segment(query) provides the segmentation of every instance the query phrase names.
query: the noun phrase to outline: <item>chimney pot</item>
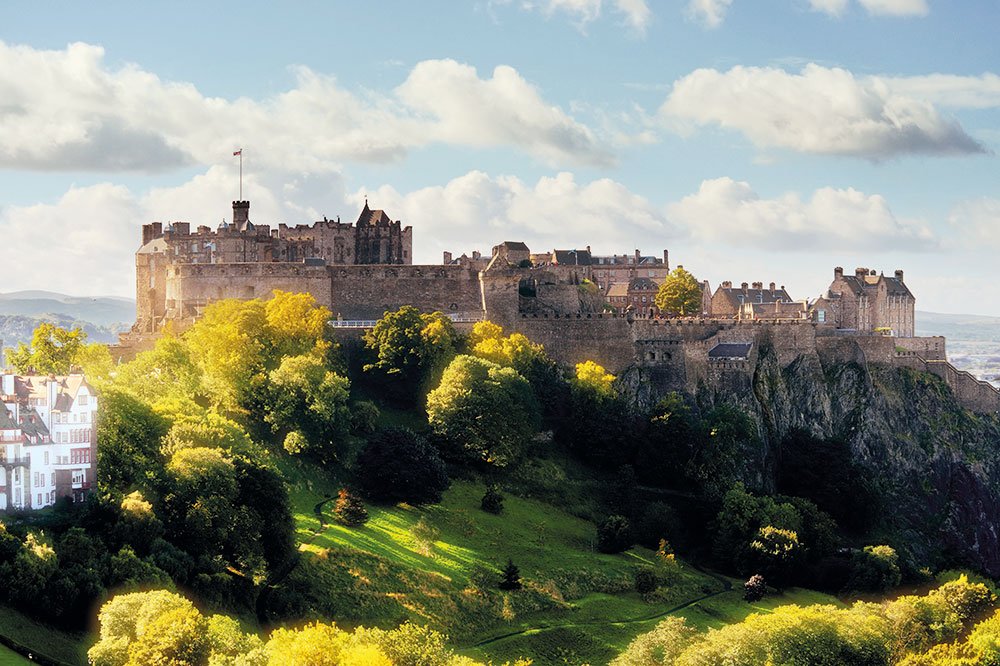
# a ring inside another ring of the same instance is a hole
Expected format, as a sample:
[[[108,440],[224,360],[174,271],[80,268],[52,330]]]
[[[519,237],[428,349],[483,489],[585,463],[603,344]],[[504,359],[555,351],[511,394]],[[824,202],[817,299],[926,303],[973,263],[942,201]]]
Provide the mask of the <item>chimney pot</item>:
[[[901,282],[903,282],[904,275],[904,271],[898,268],[895,272],[895,278]]]

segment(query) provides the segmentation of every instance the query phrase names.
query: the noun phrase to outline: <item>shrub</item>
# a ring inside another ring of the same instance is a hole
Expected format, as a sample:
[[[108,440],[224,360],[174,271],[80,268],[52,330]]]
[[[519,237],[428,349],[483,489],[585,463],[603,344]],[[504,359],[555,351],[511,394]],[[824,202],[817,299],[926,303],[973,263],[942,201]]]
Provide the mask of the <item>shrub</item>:
[[[641,567],[636,570],[634,576],[634,583],[635,591],[641,594],[646,594],[654,592],[657,588],[658,584],[657,576],[654,570],[649,567]]]
[[[400,428],[392,428],[375,433],[358,457],[355,467],[359,484],[364,494],[372,500],[387,502],[398,502],[403,501],[413,504],[434,503],[440,501],[442,493],[450,483],[445,466],[435,448],[431,446],[421,437],[408,429]]]
[[[366,436],[374,433],[377,429],[379,419],[381,415],[377,406],[372,401],[360,401],[353,404],[351,408],[351,430],[353,434],[361,436]]]
[[[346,488],[341,488],[338,494],[338,498],[335,504],[334,514],[341,523],[351,527],[355,527],[363,525],[369,518],[368,513],[361,499]]]
[[[901,572],[898,562],[898,555],[892,547],[885,545],[867,546],[861,551],[856,551],[852,556],[850,577],[847,588],[857,591],[883,592],[899,585],[901,578]]]
[[[748,579],[744,584],[744,599],[748,602],[755,602],[760,600],[766,595],[766,583],[763,576],[759,574],[755,574]]]
[[[633,542],[630,523],[627,518],[618,515],[608,516],[598,527],[597,534],[597,547],[600,552],[609,553],[623,552],[632,546]]]
[[[481,506],[482,510],[499,516],[503,510],[503,506],[504,496],[500,493],[499,488],[495,485],[489,485],[481,501]]]

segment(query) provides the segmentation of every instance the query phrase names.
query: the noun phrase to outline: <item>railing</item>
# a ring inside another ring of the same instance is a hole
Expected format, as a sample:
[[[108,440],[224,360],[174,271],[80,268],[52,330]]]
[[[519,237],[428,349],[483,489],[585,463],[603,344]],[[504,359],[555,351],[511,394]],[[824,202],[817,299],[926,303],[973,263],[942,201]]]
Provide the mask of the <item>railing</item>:
[[[378,320],[329,320],[329,325],[334,328],[362,329],[373,328],[378,322]],[[476,323],[484,320],[484,316],[481,314],[471,316],[462,314],[448,314],[447,317],[454,323]]]

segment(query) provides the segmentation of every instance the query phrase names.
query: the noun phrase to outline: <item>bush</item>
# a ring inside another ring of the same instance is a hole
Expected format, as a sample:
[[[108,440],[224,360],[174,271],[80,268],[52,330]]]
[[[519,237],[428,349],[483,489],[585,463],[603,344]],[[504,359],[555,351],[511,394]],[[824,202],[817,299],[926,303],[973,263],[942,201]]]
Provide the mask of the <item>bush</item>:
[[[369,515],[361,499],[346,488],[341,488],[338,494],[338,498],[335,505],[334,513],[338,520],[347,526],[354,527],[360,526],[367,522]]]
[[[748,602],[755,602],[760,600],[766,595],[766,583],[764,577],[759,574],[755,574],[748,579],[744,584],[744,599]]]
[[[375,433],[358,457],[355,465],[358,481],[363,493],[372,500],[395,503],[403,501],[414,504],[437,503],[450,483],[445,466],[435,448],[431,446],[421,437],[408,429],[400,428],[391,428]]]
[[[482,510],[495,515],[500,515],[503,510],[503,506],[504,496],[500,493],[499,488],[495,485],[489,485],[481,501],[481,506]]]
[[[370,435],[376,431],[381,414],[377,406],[372,401],[360,401],[353,404],[351,408],[351,430],[353,434],[361,436],[366,436]]]
[[[901,572],[898,562],[898,555],[892,547],[885,545],[867,546],[861,551],[853,553],[851,561],[851,575],[847,585],[849,589],[855,591],[884,592],[899,585],[901,578]]]
[[[598,527],[597,534],[597,547],[600,552],[607,553],[616,553],[625,551],[632,546],[633,542],[631,527],[627,518],[619,515],[608,516]]]
[[[634,583],[635,591],[641,594],[646,594],[654,592],[658,586],[657,576],[654,570],[649,567],[641,567],[635,571],[634,578]]]

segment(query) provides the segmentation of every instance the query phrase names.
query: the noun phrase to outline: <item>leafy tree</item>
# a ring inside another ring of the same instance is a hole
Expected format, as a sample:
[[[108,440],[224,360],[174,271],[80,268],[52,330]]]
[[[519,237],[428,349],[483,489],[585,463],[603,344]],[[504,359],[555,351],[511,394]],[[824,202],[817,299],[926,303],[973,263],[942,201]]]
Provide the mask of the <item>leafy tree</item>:
[[[31,345],[20,343],[16,349],[7,350],[7,362],[16,368],[19,373],[27,374],[33,371],[38,374],[47,374],[52,373],[60,375],[68,374],[74,364],[78,363],[78,357],[85,344],[87,334],[80,328],[66,329],[48,322],[43,322],[37,326],[33,332]]]
[[[693,488],[697,486],[688,475],[690,462],[695,451],[705,445],[706,433],[682,394],[674,391],[664,395],[651,410],[645,428],[638,436],[635,468],[640,478],[646,483],[662,487],[683,488]]]
[[[387,385],[397,390],[397,397],[415,402],[420,387],[437,371],[444,367],[455,354],[458,337],[450,320],[440,312],[422,314],[413,306],[404,306],[395,312],[386,312],[373,328],[366,331],[364,338],[366,347],[374,357],[374,361],[364,366],[365,371],[377,371],[392,382]]]
[[[633,544],[633,537],[630,523],[626,517],[617,515],[608,516],[598,527],[597,534],[597,549],[604,553],[617,553],[629,549]]]
[[[802,517],[791,503],[778,503],[772,497],[758,497],[748,493],[741,484],[736,484],[723,498],[722,505],[711,528],[714,552],[718,563],[724,568],[737,571],[745,575],[752,573],[750,544],[758,535],[761,528],[768,526],[799,532],[802,528]]]
[[[357,458],[355,470],[360,488],[367,497],[377,501],[393,503],[403,501],[413,504],[437,503],[450,483],[445,466],[436,449],[414,432],[401,428],[390,428],[379,432],[372,437]]]
[[[377,429],[381,413],[377,406],[372,401],[359,401],[352,404],[350,408],[351,416],[351,433],[363,437],[373,434]]]
[[[721,497],[734,483],[742,478],[745,470],[751,463],[756,452],[761,449],[755,425],[746,413],[735,407],[723,404],[716,407],[708,413],[705,419],[707,436],[700,441],[687,465],[688,476],[696,482],[704,494],[712,498]]]
[[[116,388],[149,404],[156,404],[161,401],[180,400],[186,403],[182,412],[190,413],[189,402],[207,400],[202,382],[202,370],[193,359],[191,347],[183,340],[168,333],[158,338],[152,350],[139,353],[136,358],[118,368],[114,382]]]
[[[498,467],[505,467],[522,456],[526,444],[537,431],[540,425],[538,407],[529,384],[516,371],[473,356],[459,355],[445,369],[439,386],[427,396],[427,409],[429,422],[435,433],[454,445],[460,446],[481,460]]]
[[[697,633],[695,629],[686,625],[684,618],[670,617],[659,622],[653,630],[639,636],[632,641],[623,653],[611,662],[611,666],[666,666],[674,662],[688,644],[694,640]]]
[[[107,345],[99,343],[88,343],[81,346],[74,356],[72,363],[80,369],[90,382],[100,381],[107,379],[115,368],[115,363]]]
[[[661,312],[675,314],[683,317],[701,313],[702,307],[702,293],[701,286],[693,275],[682,267],[678,266],[663,280],[655,297],[655,303]]]
[[[802,557],[802,546],[795,531],[777,528],[767,525],[759,530],[757,537],[749,544],[750,561],[747,566],[752,570],[761,571],[767,579],[776,583],[780,586],[794,579]]]
[[[505,498],[500,491],[498,486],[491,484],[487,486],[486,491],[481,501],[481,506],[482,510],[495,515],[500,515],[503,511],[503,503]]]
[[[335,504],[334,513],[340,522],[351,527],[357,527],[362,525],[368,520],[369,516],[364,504],[361,499],[346,488],[341,488],[338,494],[338,498]]]
[[[179,610],[188,613],[197,612],[192,603],[180,595],[164,590],[148,591],[117,595],[103,605],[99,613],[100,639],[88,652],[89,661],[96,666],[121,666],[129,662],[129,653],[132,643],[142,638],[152,627],[156,619],[172,611]]]
[[[561,424],[558,433],[561,440],[585,460],[602,465],[619,465],[631,459],[630,451],[631,445],[627,436],[628,424],[625,406],[614,385],[615,377],[593,361],[577,364],[575,377],[570,380],[570,412]]]
[[[501,575],[501,579],[498,587],[502,590],[517,590],[522,588],[522,584],[519,569],[510,558],[503,569]]]
[[[158,455],[160,441],[168,429],[168,422],[147,406],[132,396],[117,390],[107,390],[102,393],[102,404],[97,416],[98,459],[97,470],[98,487],[103,491],[125,494],[136,487],[146,487],[152,482],[161,466]]]
[[[350,413],[347,407],[350,383],[347,379],[329,370],[323,361],[314,355],[286,356],[277,368],[269,374],[270,397],[266,419],[277,433],[296,431],[304,435],[308,443],[306,451],[323,460],[329,460],[334,456],[336,443],[346,435],[350,427]]]
[[[855,591],[886,592],[899,585],[902,577],[897,553],[893,548],[887,545],[878,545],[874,546],[865,546],[863,550],[852,552],[851,576],[848,582],[848,589]]]
[[[744,599],[752,603],[760,600],[766,595],[766,583],[764,577],[759,574],[753,574],[744,584]]]

